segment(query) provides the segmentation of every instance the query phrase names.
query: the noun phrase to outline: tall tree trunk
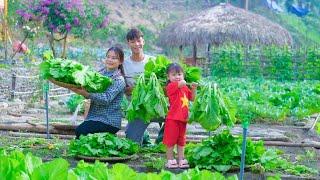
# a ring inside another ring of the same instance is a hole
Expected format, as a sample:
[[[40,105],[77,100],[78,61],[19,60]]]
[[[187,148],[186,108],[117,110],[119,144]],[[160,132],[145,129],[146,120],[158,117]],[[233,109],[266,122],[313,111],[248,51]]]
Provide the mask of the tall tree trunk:
[[[50,48],[51,48],[53,55],[54,58],[56,58],[56,54],[54,46],[54,36],[52,31],[50,34],[48,34]]]
[[[68,32],[65,33],[67,33],[64,38],[63,41],[63,49],[62,53],[61,58],[66,58],[66,52],[67,40],[67,36]]]

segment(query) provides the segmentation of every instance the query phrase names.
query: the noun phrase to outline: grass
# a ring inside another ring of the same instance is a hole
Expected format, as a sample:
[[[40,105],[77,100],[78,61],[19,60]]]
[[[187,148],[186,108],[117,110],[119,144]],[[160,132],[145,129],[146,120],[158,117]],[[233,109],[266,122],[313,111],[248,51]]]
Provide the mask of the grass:
[[[3,136],[3,134],[0,138],[0,146],[2,147],[9,152],[18,149],[25,153],[29,152],[37,156],[42,157],[42,159],[46,160],[50,160],[54,158],[58,158],[62,157],[64,158],[68,157],[67,152],[68,145],[68,140],[64,140],[55,138],[51,139],[37,138],[17,137],[13,137]]]
[[[315,128],[316,132],[320,137],[320,122],[317,122]]]

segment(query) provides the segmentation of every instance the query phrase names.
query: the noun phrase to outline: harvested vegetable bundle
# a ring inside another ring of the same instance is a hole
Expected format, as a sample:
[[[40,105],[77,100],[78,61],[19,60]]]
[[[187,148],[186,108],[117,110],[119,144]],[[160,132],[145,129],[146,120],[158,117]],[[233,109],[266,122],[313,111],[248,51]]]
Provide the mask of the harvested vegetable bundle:
[[[164,84],[162,84],[163,86],[166,81],[167,77],[167,72],[166,74],[167,68],[172,62],[167,58],[165,56],[159,55],[154,59],[150,59],[145,65],[144,69],[145,69],[144,73],[146,78],[148,78],[150,77],[152,73],[156,73],[155,74],[160,82]]]
[[[151,73],[155,73],[162,86],[165,86],[165,84],[167,80],[167,74],[166,72],[168,67],[172,62],[165,56],[159,55],[154,59],[150,59],[146,64],[144,70],[145,68],[145,72],[144,73],[147,80],[150,77]],[[198,67],[194,67],[186,65],[187,64],[180,63],[185,73],[185,80],[188,82],[199,82],[201,78],[201,69]]]
[[[228,99],[224,97],[217,87],[217,84],[212,82],[205,83],[201,83],[200,90],[197,94],[194,102],[191,108],[191,112],[190,116],[189,123],[196,122],[200,123],[200,124],[204,129],[212,131],[218,128],[222,124],[229,126],[233,125],[235,121],[235,109],[231,105]]]
[[[85,66],[77,62],[71,60],[56,58],[49,58],[40,64],[40,73],[43,79],[53,79],[60,82],[85,88],[89,92],[95,92],[100,93],[104,92],[107,88],[112,83],[112,79],[109,78],[91,70],[88,66]]]
[[[233,167],[240,167],[241,147],[242,138],[233,136],[229,130],[225,130],[217,134],[202,141],[203,142],[193,145],[188,145],[186,148],[186,155],[188,159],[191,166],[196,166],[202,169],[207,169],[225,172],[229,170]],[[260,157],[264,154],[266,150],[264,146],[262,141],[254,142],[248,138],[247,144],[246,159],[246,165],[252,165],[260,162]]]
[[[216,170],[215,171],[225,172],[240,167],[241,157],[241,150],[243,137],[233,136],[229,130],[224,130],[204,140],[200,143],[194,144],[188,144],[185,149],[186,155],[191,167],[197,166],[200,169]],[[301,176],[312,176],[320,174],[317,169],[312,168],[299,164],[296,162],[291,162],[282,156],[283,152],[279,150],[271,148],[266,149],[264,145],[263,141],[254,141],[250,139],[247,139],[246,146],[246,156],[245,161],[246,167],[250,168],[251,171],[257,173],[269,172],[291,174]]]
[[[199,67],[189,66],[185,64],[182,64],[182,66],[184,70],[185,74],[185,78],[186,82],[199,82],[201,79],[201,73],[202,73],[200,68]]]
[[[136,82],[136,84],[134,88],[133,89],[130,102],[129,101],[129,105],[125,111],[126,113],[126,118],[129,120],[127,121],[131,121],[137,118],[139,119],[143,119],[146,112],[146,110],[144,106],[143,106],[145,94],[146,86],[145,77],[142,73],[142,75],[140,75]]]
[[[89,134],[85,136],[80,136],[80,139],[73,140],[70,142],[69,149],[69,154],[72,155],[79,155],[95,157],[123,157],[134,154],[139,151],[139,145],[134,142],[128,139],[123,138],[119,138],[116,136],[112,134],[108,133],[96,133],[94,134]]]
[[[159,82],[155,73],[151,73],[149,80],[146,84],[145,75],[140,75],[138,79],[135,87],[133,90],[131,100],[127,109],[126,112],[127,119],[130,121],[137,119],[142,119],[145,123],[149,123],[151,120],[165,117],[167,113],[168,109],[168,100],[164,93],[163,89]]]

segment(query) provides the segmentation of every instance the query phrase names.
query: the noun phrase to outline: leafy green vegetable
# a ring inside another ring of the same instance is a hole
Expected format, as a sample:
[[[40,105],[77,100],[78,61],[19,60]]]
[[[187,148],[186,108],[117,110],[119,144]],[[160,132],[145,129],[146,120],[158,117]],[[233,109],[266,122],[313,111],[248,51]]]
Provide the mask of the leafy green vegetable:
[[[151,73],[147,84],[145,80],[145,75],[142,74],[138,79],[135,87],[133,90],[131,100],[127,109],[126,110],[126,117],[128,121],[132,121],[136,119],[141,119],[147,123],[154,119],[164,118],[168,111],[168,100],[164,93],[163,89],[154,73]]]
[[[318,174],[318,171],[316,170],[303,165],[296,164],[288,161],[288,160],[281,157],[279,155],[281,152],[275,149],[269,149],[262,155],[260,159],[261,163],[265,169],[266,171],[277,172],[283,172],[295,175],[302,176],[309,176]]]
[[[70,112],[74,112],[79,104],[80,104],[81,108],[80,107],[80,112],[84,112],[84,108],[83,104],[84,98],[83,96],[76,94],[71,95],[69,98],[68,98],[66,102],[67,108],[68,108]]]
[[[252,122],[259,121],[283,121],[288,118],[296,120],[300,120],[313,114],[320,112],[320,93],[316,90],[316,88],[320,81],[313,81],[309,80],[292,82],[280,82],[272,80],[254,80],[242,78],[224,78],[220,79],[215,79],[224,94],[227,94],[230,99],[237,109],[236,118],[243,120],[250,114],[251,116]]]
[[[166,146],[162,143],[160,143],[152,146],[142,147],[139,152],[140,153],[146,154],[147,153],[165,153],[166,151]]]
[[[182,64],[182,66],[184,70],[185,74],[185,78],[186,82],[199,82],[201,80],[201,76],[202,72],[200,68],[199,67],[195,67],[189,66],[185,64]]]
[[[69,164],[66,160],[59,158],[60,159],[55,159],[49,162],[43,164],[34,169],[31,175],[31,179],[40,180],[45,179],[49,180],[62,179],[67,179],[68,175],[68,172]]]
[[[228,99],[224,96],[222,94],[218,88],[216,83],[209,82],[205,83],[204,82],[200,84],[200,90],[197,94],[193,104],[191,108],[191,113],[189,123],[196,122],[200,123],[200,124],[204,129],[212,131],[216,129],[222,124],[229,126],[233,125],[235,121],[235,109],[231,105]]]
[[[145,70],[144,73],[146,78],[149,78],[153,72],[157,77],[160,81],[164,81],[161,83],[165,83],[167,78],[167,72],[166,74],[167,68],[172,62],[164,56],[160,55],[153,59],[149,59],[149,61],[145,64],[144,69]]]
[[[207,169],[225,172],[229,170],[233,167],[240,168],[241,157],[242,137],[236,137],[231,134],[229,130],[223,130],[222,132],[212,137],[210,137],[204,140],[199,144],[188,144],[186,148],[186,156],[191,166],[196,166],[202,169]],[[262,141],[254,142],[247,138],[246,151],[246,155],[245,162],[246,166],[251,167],[251,170],[255,172],[262,172],[266,171],[270,172],[283,172],[296,175],[308,176],[315,175],[319,172],[317,170],[301,165],[290,162],[279,155],[279,151],[272,149],[267,150],[264,146]]]
[[[135,171],[126,164],[114,164],[111,168],[107,168],[107,164],[97,161],[92,165],[81,160],[74,169],[69,169],[69,163],[63,159],[56,159],[43,163],[39,157],[34,156],[30,153],[26,155],[19,151],[14,151],[8,154],[4,151],[0,151],[0,178],[6,180],[18,180],[23,179],[30,180],[42,180],[44,179],[53,180],[57,179],[62,180],[97,179],[124,179],[131,180],[150,179],[154,180],[169,179],[199,180],[216,179],[222,180],[226,179],[231,180],[238,180],[236,175],[225,177],[221,174],[217,172],[212,173],[212,172],[205,170],[200,170],[197,168],[187,170],[179,174],[174,174],[168,171],[163,170],[159,173],[139,173]]]
[[[319,136],[320,134],[320,122],[317,122],[315,128],[316,131]]]
[[[190,146],[186,148],[186,155],[189,161],[192,166],[197,166],[202,169],[212,169],[223,172],[228,171],[231,167],[240,167],[241,151],[241,146],[242,140],[241,138],[237,138],[231,135],[230,131],[224,129],[221,133],[202,141],[200,145]],[[259,162],[259,157],[263,154],[265,150],[262,142],[254,143],[250,140],[247,141],[246,160],[246,165],[250,165]]]
[[[135,143],[128,139],[123,138],[119,138],[116,136],[112,134],[108,133],[96,133],[94,134],[89,134],[86,136],[82,136],[81,135],[79,139],[73,140],[71,141],[69,147],[69,154],[74,155],[80,155],[96,157],[123,157],[134,154],[138,151],[139,147],[138,144]]]
[[[168,100],[163,91],[163,87],[164,87],[167,80],[167,74],[166,72],[168,67],[172,62],[164,56],[159,55],[154,59],[150,59],[146,64],[144,74],[139,76],[137,79],[136,84],[133,90],[130,102],[127,109],[125,110],[126,114],[126,118],[130,121],[137,119],[142,119],[145,123],[149,123],[151,120],[158,119],[158,120],[162,119],[166,116],[168,109]],[[201,78],[201,72],[200,68],[196,67],[192,67],[182,64],[182,68],[184,69],[186,78],[185,76],[186,81],[191,82],[198,82]]]
[[[144,69],[145,69],[144,73],[147,80],[152,75],[150,74],[155,73],[162,86],[164,86],[167,80],[167,71],[166,73],[168,66],[173,62],[166,57],[167,56],[159,55],[154,59],[150,59],[146,64]],[[189,66],[183,63],[180,63],[180,64],[183,69],[185,73],[185,80],[188,82],[199,82],[201,79],[201,70],[199,67],[195,67]]]
[[[35,179],[33,180],[41,179],[67,179],[69,163],[63,159],[56,159],[50,162],[42,163],[41,158],[34,156],[30,153],[25,155],[19,151],[14,151],[9,154],[5,152],[0,154],[0,175],[1,179]]]
[[[100,163],[102,162],[97,161],[93,164],[91,164],[85,163],[82,159],[73,170],[69,171],[69,177],[73,176],[75,180],[80,178],[83,179],[109,179],[109,171],[105,163]]]
[[[107,87],[111,85],[112,81],[110,78],[102,75],[89,69],[89,67],[81,64],[77,62],[70,60],[57,58],[55,59],[46,53],[45,57],[46,59],[40,65],[40,74],[42,78],[47,79],[51,78],[57,81],[69,84],[81,86],[85,88],[89,92],[96,92],[101,93],[105,91]]]

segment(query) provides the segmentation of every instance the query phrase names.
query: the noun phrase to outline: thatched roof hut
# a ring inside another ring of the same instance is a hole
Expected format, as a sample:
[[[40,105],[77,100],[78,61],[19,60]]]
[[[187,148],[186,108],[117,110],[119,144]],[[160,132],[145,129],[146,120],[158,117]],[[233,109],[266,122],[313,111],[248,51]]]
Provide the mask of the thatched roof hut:
[[[196,15],[177,22],[165,29],[160,35],[160,44],[170,46],[181,46],[199,44],[209,44],[218,45],[229,41],[234,42],[236,41],[244,44],[285,45],[290,45],[292,41],[291,37],[287,30],[286,30],[279,25],[257,14],[232,6],[233,5],[223,3],[200,13]]]

